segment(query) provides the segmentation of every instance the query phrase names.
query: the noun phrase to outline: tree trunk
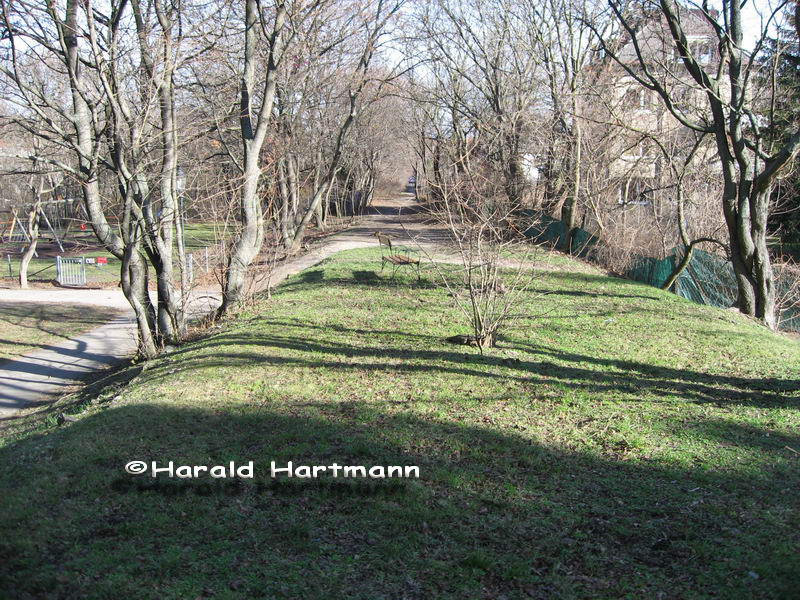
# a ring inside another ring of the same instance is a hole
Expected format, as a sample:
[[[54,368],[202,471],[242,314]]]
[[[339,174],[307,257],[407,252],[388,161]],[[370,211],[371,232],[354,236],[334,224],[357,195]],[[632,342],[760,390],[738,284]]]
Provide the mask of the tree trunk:
[[[564,250],[570,255],[573,251],[573,241],[575,232],[578,201],[580,196],[582,157],[582,132],[577,114],[578,109],[577,98],[574,90],[572,90],[573,125],[570,139],[572,146],[572,179],[570,192],[565,200],[561,210],[561,220],[566,224],[567,236]]]
[[[563,203],[563,184],[556,159],[558,145],[557,135],[553,126],[553,134],[545,163],[542,170],[542,176],[544,183],[543,197],[541,207],[542,212],[550,216],[554,216],[560,213]]]
[[[264,233],[263,214],[258,190],[261,172],[260,156],[270,122],[276,94],[278,68],[283,52],[279,47],[280,39],[286,22],[287,12],[286,3],[277,3],[273,25],[269,34],[269,52],[266,62],[266,74],[260,107],[254,120],[253,92],[257,59],[257,42],[260,28],[264,29],[258,0],[245,0],[245,51],[244,64],[240,85],[240,106],[239,123],[244,155],[243,183],[240,197],[241,227],[240,235],[233,245],[227,268],[222,303],[217,312],[218,318],[226,313],[230,307],[239,303],[246,292],[246,279],[249,266],[261,249]]]
[[[316,212],[322,200],[326,196],[327,186],[331,184],[327,182],[316,190],[309,206],[297,227],[292,243],[289,249],[289,254],[294,255],[300,250],[305,231],[312,217]]]
[[[670,290],[685,269],[690,265],[694,252],[695,246],[702,242],[709,242],[717,244],[724,247],[718,240],[706,237],[695,239],[690,241],[687,229],[685,215],[685,207],[683,189],[683,174],[678,176],[678,182],[676,188],[677,214],[677,220],[679,235],[684,247],[684,254],[681,260],[661,287],[664,290]]]
[[[222,315],[229,307],[241,301],[246,291],[246,279],[249,266],[260,250],[264,234],[263,218],[258,191],[258,187],[261,171],[257,153],[250,153],[245,166],[244,182],[241,194],[241,216],[242,228],[239,236],[234,245],[228,262],[226,284],[223,296],[223,301],[219,311]]]
[[[369,176],[367,180],[366,189],[363,199],[359,214],[364,214],[369,206],[373,203],[372,202],[376,185],[376,180],[375,171],[371,169],[369,172]]]
[[[19,273],[19,284],[22,289],[27,289],[28,287],[27,273],[30,261],[35,253],[38,240],[38,235],[37,238],[33,238],[22,257],[20,262]]]
[[[319,188],[322,175],[322,163],[323,159],[322,152],[318,150],[315,157],[316,165],[317,165],[314,171],[314,180],[313,184],[315,190]],[[321,231],[325,232],[325,224],[323,212],[323,203],[321,200],[314,211],[314,217],[317,228]],[[327,201],[327,193],[323,198]],[[330,185],[328,187],[330,190]]]
[[[152,31],[149,22],[148,8],[143,11],[139,0],[132,0],[131,4],[138,35],[142,69],[152,87],[149,91],[158,97],[159,111],[158,135],[161,141],[161,162],[160,173],[161,209],[159,214],[154,214],[149,184],[144,174],[138,172],[140,160],[137,156],[138,145],[133,144],[132,169],[128,169],[122,152],[116,161],[124,166],[123,173],[130,182],[137,207],[141,207],[145,222],[145,246],[148,256],[156,271],[158,298],[158,319],[159,335],[172,344],[178,344],[185,334],[184,301],[175,285],[173,259],[174,233],[182,231],[178,216],[178,200],[176,190],[178,145],[175,121],[173,72],[175,67],[171,54],[173,25],[168,12],[163,11],[158,3],[152,5],[161,30],[159,36],[163,45],[163,66],[158,70],[152,48],[147,40]],[[187,288],[184,257],[179,242],[180,273],[183,291]]]
[[[335,146],[329,163],[324,173],[315,183],[315,190],[310,204],[298,225],[289,251],[290,255],[296,254],[300,249],[305,231],[312,217],[318,209],[323,199],[327,196],[327,192],[334,180],[339,169],[339,164],[342,154],[344,141],[355,120],[357,112],[357,103],[367,79],[363,79],[355,90],[350,91],[349,112],[338,132]],[[360,67],[365,77],[371,54],[371,40],[362,56]],[[318,153],[318,160],[322,160],[322,154]]]
[[[730,241],[730,252],[738,289],[738,307],[741,312],[760,320],[769,328],[774,329],[778,326],[775,311],[775,289],[767,242],[766,230],[771,186],[759,190],[754,184],[753,180],[745,175],[737,182],[730,175],[733,169],[731,164],[728,170],[724,170],[725,181],[723,205]]]
[[[318,205],[314,215],[316,225],[318,229],[323,233],[326,229],[325,221],[323,213],[324,207],[324,203],[320,202]]]
[[[139,252],[139,243],[126,244],[121,263],[120,281],[123,292],[134,310],[139,336],[139,352],[145,359],[155,358],[159,353],[162,342],[157,333],[156,314],[148,293],[148,270],[147,263]]]
[[[37,202],[29,213],[28,228],[29,244],[20,261],[19,276],[19,284],[22,289],[28,289],[27,273],[30,262],[35,254],[39,236],[38,217],[40,208]]]
[[[432,160],[433,188],[430,191],[430,199],[435,205],[439,203],[443,200],[443,179],[441,171],[441,143],[438,137],[433,140],[434,146]]]
[[[290,211],[290,196],[287,172],[286,161],[282,156],[278,161],[276,170],[279,194],[281,200],[281,204],[279,213],[281,237],[284,248],[289,248],[291,244],[291,237],[293,234],[293,222]]]
[[[189,276],[184,245],[184,235],[179,192],[176,188],[178,163],[178,152],[174,110],[172,73],[170,64],[170,71],[166,73],[159,91],[161,107],[161,134],[163,146],[161,181],[162,211],[166,213],[166,222],[155,232],[163,231],[163,238],[156,240],[163,243],[158,249],[160,254],[165,254],[157,271],[160,321],[168,321],[170,325],[168,343],[178,344],[186,334],[186,325],[184,308],[189,291]],[[172,255],[173,237],[173,225],[177,236],[177,247],[180,275],[180,292],[175,285]]]
[[[718,244],[720,243],[716,240],[711,238],[698,238],[684,245],[684,255],[679,263],[662,286],[661,289],[666,290],[670,290],[673,286],[681,274],[689,265],[693,256],[694,250],[696,245],[702,242],[712,242]]]
[[[513,122],[506,126],[509,130],[502,132],[500,150],[500,169],[503,175],[503,182],[505,194],[509,204],[503,212],[507,212],[508,208],[515,209],[520,207],[523,199],[524,185],[520,153],[520,145],[521,135],[518,123]],[[500,113],[499,118],[500,127],[503,127],[504,116]]]

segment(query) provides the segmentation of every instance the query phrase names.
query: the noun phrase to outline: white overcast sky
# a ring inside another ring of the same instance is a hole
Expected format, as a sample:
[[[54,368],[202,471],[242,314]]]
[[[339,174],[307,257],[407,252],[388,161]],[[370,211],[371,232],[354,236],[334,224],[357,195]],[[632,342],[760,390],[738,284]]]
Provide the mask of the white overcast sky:
[[[749,0],[743,9],[743,26],[745,34],[745,48],[752,49],[757,40],[761,38],[762,32],[767,20],[775,8],[783,4],[772,0]],[[774,22],[769,29],[769,35],[775,35]],[[789,6],[793,5],[790,1]]]

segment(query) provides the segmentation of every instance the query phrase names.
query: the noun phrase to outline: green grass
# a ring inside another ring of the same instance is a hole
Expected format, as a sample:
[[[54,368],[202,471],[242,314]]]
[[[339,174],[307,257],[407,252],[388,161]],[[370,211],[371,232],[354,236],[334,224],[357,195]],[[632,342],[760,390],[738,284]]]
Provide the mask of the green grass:
[[[111,254],[100,247],[95,236],[89,229],[85,231],[73,231],[65,245],[67,252],[61,253],[56,245],[50,243],[49,233],[42,233],[43,240],[37,250],[39,257],[32,258],[28,268],[28,279],[33,280],[52,280],[56,278],[55,253],[66,256],[107,257],[110,264],[104,265],[87,265],[87,277],[90,281],[107,282],[119,280],[119,264]],[[2,260],[0,267],[0,277],[18,279],[21,252],[27,245],[23,242],[0,244],[0,256]],[[77,243],[77,247],[71,246],[68,242]],[[10,270],[8,258],[9,252],[11,256]]]
[[[113,319],[118,313],[103,307],[14,302],[0,302],[0,361],[24,355],[42,349],[47,349],[53,345],[101,325]]]
[[[187,223],[185,226],[185,247],[187,252],[194,252],[220,243],[220,241],[225,235],[223,228],[223,224],[207,223]]]
[[[798,384],[800,346],[729,311],[696,305],[651,287],[587,272],[544,271],[539,284],[551,294],[531,294],[524,309],[536,318],[518,324],[486,357],[441,338],[466,331],[446,291],[399,276],[395,283],[378,276],[378,251],[350,251],[290,279],[278,292],[207,337],[122,374],[133,382],[111,388],[86,404],[76,422],[10,431],[1,450],[0,595],[17,598],[454,598],[792,598],[800,587]],[[311,465],[419,465],[420,480],[269,482],[268,471],[272,461]],[[260,487],[250,481],[152,479],[125,475],[123,466],[133,459],[203,466],[253,460]]]
[[[76,254],[85,257],[94,257],[103,256],[108,258],[108,264],[86,264],[86,277],[88,284],[95,283],[111,283],[119,280],[119,261],[105,250],[87,250]],[[46,281],[55,280],[57,276],[56,261],[55,257],[42,257],[40,258],[33,258],[30,262],[28,270],[28,281]],[[0,277],[18,280],[19,272],[20,257],[12,255],[11,270],[4,254],[3,261],[0,267]],[[74,251],[70,256],[75,255]]]
[[[42,280],[51,280],[56,278],[55,258],[32,258],[28,268],[28,277],[29,281]],[[11,255],[10,267],[7,252],[2,252],[2,262],[0,265],[0,277],[5,278],[12,278],[18,281],[19,275],[20,255]]]

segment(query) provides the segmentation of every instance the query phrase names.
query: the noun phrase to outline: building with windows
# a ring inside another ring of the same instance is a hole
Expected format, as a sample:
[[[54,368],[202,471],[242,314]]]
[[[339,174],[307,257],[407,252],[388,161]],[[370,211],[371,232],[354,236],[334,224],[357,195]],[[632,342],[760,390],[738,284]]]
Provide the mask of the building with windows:
[[[593,162],[583,176],[588,216],[585,223],[588,228],[615,239],[631,247],[663,253],[678,243],[677,228],[677,204],[684,201],[687,217],[706,231],[715,229],[722,219],[718,201],[720,169],[712,136],[702,136],[682,123],[672,111],[691,120],[702,120],[707,110],[707,99],[688,74],[665,21],[657,14],[641,23],[636,41],[623,37],[610,49],[617,59],[607,54],[592,63],[591,81],[581,109],[585,130],[585,153]],[[712,69],[720,60],[716,46],[717,37],[712,25],[701,11],[687,9],[682,18],[689,50],[701,66]],[[673,111],[657,91],[641,83],[654,77],[668,93]]]

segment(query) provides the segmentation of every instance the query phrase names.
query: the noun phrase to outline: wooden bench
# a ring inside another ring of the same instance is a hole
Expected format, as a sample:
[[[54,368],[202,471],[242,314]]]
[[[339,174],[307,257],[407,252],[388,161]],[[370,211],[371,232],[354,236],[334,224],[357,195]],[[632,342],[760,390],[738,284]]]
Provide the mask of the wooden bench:
[[[420,270],[421,264],[420,258],[411,257],[406,249],[406,253],[396,253],[393,247],[391,238],[388,236],[377,231],[373,235],[378,238],[379,245],[382,251],[381,264],[381,272],[388,262],[393,266],[392,279],[400,267],[415,267],[417,272],[418,280],[422,279]],[[388,253],[384,254],[384,248],[388,248]]]

